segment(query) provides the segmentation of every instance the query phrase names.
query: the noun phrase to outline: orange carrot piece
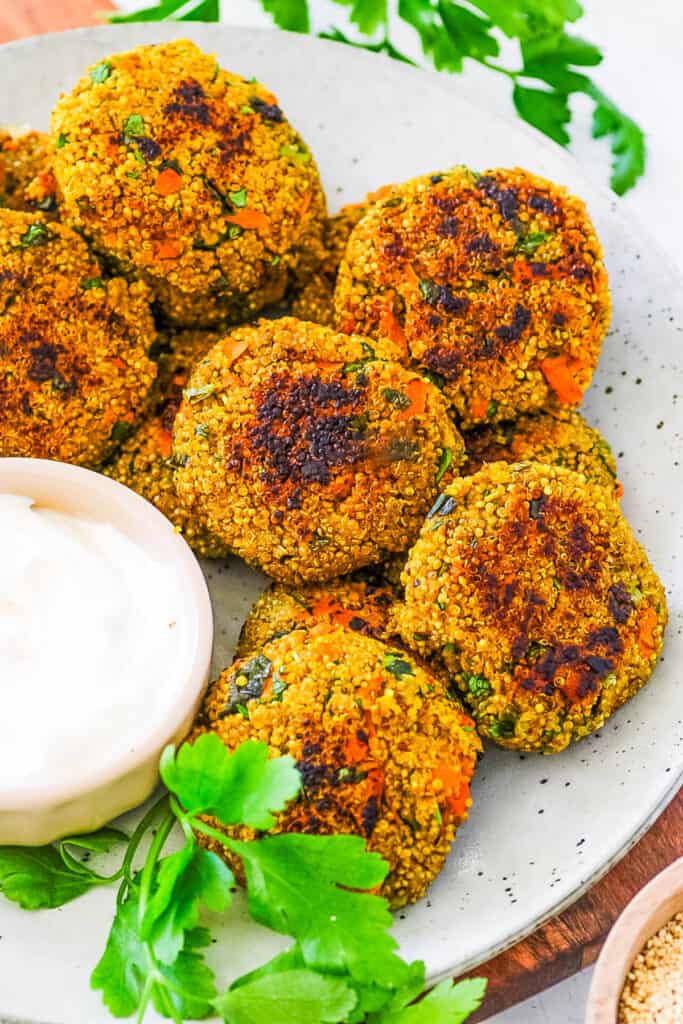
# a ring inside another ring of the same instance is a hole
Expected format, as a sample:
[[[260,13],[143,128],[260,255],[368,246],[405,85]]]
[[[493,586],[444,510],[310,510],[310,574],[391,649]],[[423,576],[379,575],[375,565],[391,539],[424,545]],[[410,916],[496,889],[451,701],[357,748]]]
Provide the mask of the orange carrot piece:
[[[426,405],[426,400],[428,392],[428,384],[423,378],[415,378],[408,383],[405,389],[407,395],[410,400],[410,405],[408,406],[398,414],[398,419],[410,419],[424,413]]]
[[[156,252],[157,258],[164,260],[177,258],[182,253],[182,245],[178,240],[168,239],[158,244]]]
[[[405,335],[403,329],[394,312],[393,306],[390,304],[382,309],[380,316],[379,328],[381,333],[401,347],[404,352],[407,352],[407,344]]]
[[[368,751],[368,743],[359,737],[356,730],[346,741],[344,747],[344,752],[346,760],[353,765],[363,761],[367,755]]]
[[[158,174],[156,181],[156,189],[159,194],[163,196],[168,196],[176,193],[181,190],[183,184],[183,180],[181,175],[171,167],[167,167]]]
[[[395,184],[387,184],[374,191],[367,194],[367,201],[372,203],[388,197],[392,195],[395,188]]]
[[[487,418],[488,402],[485,398],[476,398],[471,401],[470,406],[470,414],[473,419],[482,420]]]
[[[262,211],[243,209],[225,218],[227,222],[234,224],[244,229],[268,230],[270,227],[270,221],[268,216]]]
[[[575,405],[580,403],[583,396],[583,389],[575,378],[575,374],[582,369],[583,365],[580,360],[570,358],[563,354],[553,357],[548,357],[540,362],[540,368],[548,383],[563,404]]]
[[[638,629],[638,645],[641,651],[645,656],[649,656],[655,652],[656,648],[656,644],[654,634],[658,622],[655,610],[652,606],[648,606],[643,613],[640,619]]]
[[[624,494],[624,490],[623,483],[617,480],[616,485],[615,492],[617,499],[621,499]]]
[[[160,427],[159,428],[157,434],[157,444],[160,455],[164,458],[170,457],[172,450],[172,433]]]

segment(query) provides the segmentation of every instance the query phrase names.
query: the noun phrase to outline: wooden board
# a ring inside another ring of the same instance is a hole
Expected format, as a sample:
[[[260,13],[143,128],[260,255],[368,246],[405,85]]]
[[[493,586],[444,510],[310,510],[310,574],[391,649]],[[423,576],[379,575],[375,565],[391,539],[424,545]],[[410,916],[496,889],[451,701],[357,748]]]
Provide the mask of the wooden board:
[[[595,960],[610,928],[627,903],[654,875],[683,854],[683,789],[648,833],[620,863],[586,895],[565,912],[547,923],[533,935],[471,973],[489,978],[489,987],[485,1005],[472,1022],[484,1020],[499,1011],[533,995],[575,973]],[[0,42],[46,32],[101,23],[115,6],[110,0],[14,0],[7,4],[0,0]]]

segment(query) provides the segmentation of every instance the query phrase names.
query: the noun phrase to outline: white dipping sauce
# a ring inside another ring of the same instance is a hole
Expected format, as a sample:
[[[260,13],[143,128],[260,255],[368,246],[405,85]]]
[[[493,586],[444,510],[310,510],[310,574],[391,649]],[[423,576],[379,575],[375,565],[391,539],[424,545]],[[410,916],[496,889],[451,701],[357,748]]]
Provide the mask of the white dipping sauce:
[[[137,748],[151,727],[173,704],[185,680],[181,677],[182,650],[190,640],[180,580],[174,571],[152,557],[130,537],[108,523],[83,519],[49,508],[39,507],[29,497],[0,494],[0,719],[3,723],[0,744],[0,787],[81,782]]]

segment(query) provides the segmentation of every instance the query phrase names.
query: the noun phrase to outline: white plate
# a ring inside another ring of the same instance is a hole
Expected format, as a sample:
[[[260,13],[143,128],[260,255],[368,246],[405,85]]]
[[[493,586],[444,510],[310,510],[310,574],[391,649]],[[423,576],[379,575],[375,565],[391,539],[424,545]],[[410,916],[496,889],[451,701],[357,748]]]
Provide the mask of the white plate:
[[[45,36],[0,48],[0,120],[46,128],[50,109],[60,91],[70,88],[86,67],[113,51],[185,35],[217,54],[223,66],[269,83],[317,156],[332,207],[361,198],[368,189],[459,162],[478,168],[521,165],[568,185],[586,199],[605,246],[614,300],[614,319],[586,405],[587,415],[613,443],[625,489],[624,508],[666,584],[671,614],[665,656],[650,685],[597,734],[553,759],[488,750],[474,786],[475,807],[443,872],[425,901],[398,916],[395,927],[405,957],[426,959],[430,978],[463,971],[503,949],[571,902],[623,855],[663,808],[678,785],[683,758],[681,681],[683,581],[681,572],[683,379],[681,283],[649,237],[620,216],[613,196],[596,188],[571,159],[530,130],[485,114],[461,97],[456,83],[345,47],[291,35],[212,26],[134,25]],[[112,893],[100,891],[59,910],[29,915],[0,899],[0,1014],[60,1024],[96,1024],[109,1020],[96,994],[89,991],[88,976],[102,949],[111,913]],[[225,665],[243,616],[261,584],[257,575],[232,562],[229,567],[207,566],[217,617],[217,667]],[[224,939],[210,953],[223,979],[265,960],[280,944],[237,910],[221,928]]]

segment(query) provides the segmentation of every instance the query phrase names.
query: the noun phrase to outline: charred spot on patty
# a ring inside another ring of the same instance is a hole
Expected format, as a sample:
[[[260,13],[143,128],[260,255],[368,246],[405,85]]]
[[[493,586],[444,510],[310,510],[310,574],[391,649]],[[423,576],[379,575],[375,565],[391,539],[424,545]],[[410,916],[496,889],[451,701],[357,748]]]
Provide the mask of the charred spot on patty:
[[[498,326],[495,330],[496,336],[502,341],[506,343],[512,343],[520,340],[524,331],[528,327],[531,322],[531,314],[529,310],[524,307],[519,303],[516,303],[510,324]]]
[[[608,594],[608,608],[611,615],[615,622],[619,624],[625,624],[629,619],[633,609],[633,600],[623,581],[619,581],[610,587]]]
[[[271,376],[265,388],[256,395],[256,419],[247,430],[248,441],[254,453],[262,459],[261,480],[277,489],[291,484],[290,496],[298,504],[297,492],[301,485],[320,484],[324,486],[330,483],[333,471],[342,467],[351,467],[366,457],[368,449],[364,431],[358,428],[358,415],[365,405],[364,389],[360,386],[348,387],[344,379],[325,380],[310,376],[290,377],[282,372]]]
[[[422,357],[422,362],[428,369],[436,372],[448,381],[456,381],[461,375],[463,368],[463,357],[459,351],[443,346],[438,345],[428,348]]]
[[[519,209],[519,204],[517,190],[511,187],[501,188],[492,176],[482,176],[477,179],[477,187],[489,198],[496,203],[499,211],[504,220],[514,225],[517,221],[517,216]]]
[[[252,109],[264,119],[276,123],[282,123],[284,119],[283,113],[280,107],[275,104],[270,104],[258,98],[254,98],[249,101]]]
[[[211,125],[212,121],[211,112],[206,99],[206,95],[201,84],[194,79],[190,78],[180,83],[173,91],[173,99],[164,108],[164,113],[172,117],[177,117],[187,119],[205,127]]]

